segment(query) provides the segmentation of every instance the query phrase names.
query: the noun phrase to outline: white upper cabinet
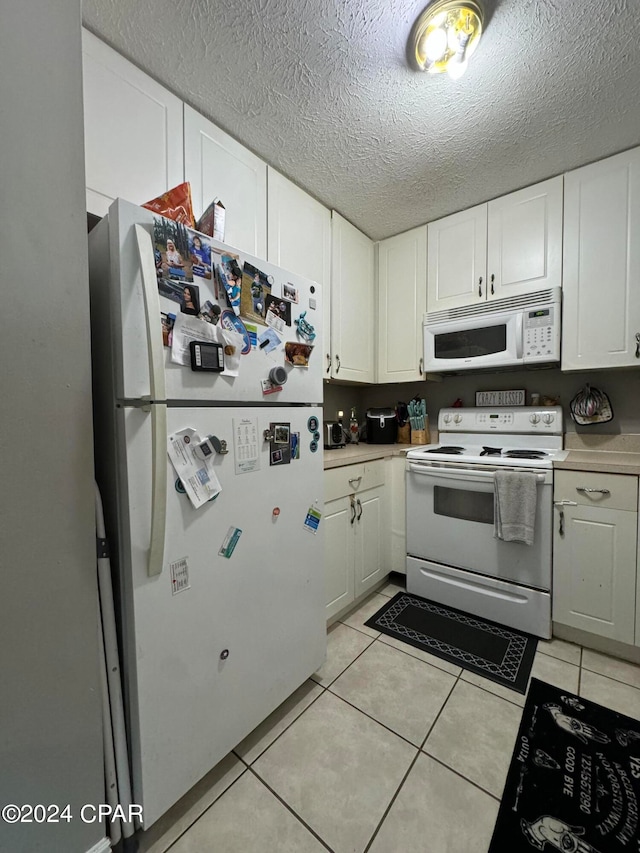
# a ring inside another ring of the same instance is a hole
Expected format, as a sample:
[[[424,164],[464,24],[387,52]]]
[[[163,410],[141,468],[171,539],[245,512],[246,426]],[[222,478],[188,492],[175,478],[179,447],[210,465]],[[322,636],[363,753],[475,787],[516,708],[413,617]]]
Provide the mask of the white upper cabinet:
[[[562,286],[562,244],[563,180],[560,176],[488,202],[487,277],[487,298],[503,298]]]
[[[422,226],[378,243],[378,366],[377,379],[379,383],[416,381],[423,378],[423,351],[422,328],[423,316],[426,310],[427,248],[427,226]]]
[[[325,360],[325,376],[331,369],[330,343],[330,307],[331,261],[331,212],[302,190],[269,166],[268,171],[267,215],[268,229],[268,251],[267,258],[270,262],[317,282],[322,289],[323,307],[323,341],[315,340],[318,350],[322,345],[322,353]],[[313,324],[313,317],[306,318]]]
[[[375,370],[374,355],[374,307],[375,303],[374,272],[374,244],[370,239],[333,210],[332,215],[332,261],[331,328],[332,378],[370,383],[374,381]]]
[[[257,257],[265,257],[267,250],[267,168],[265,163],[236,141],[186,104],[184,110],[184,141],[185,179],[191,183],[196,220],[217,196],[226,208],[225,231],[225,242]]]
[[[432,312],[476,304],[489,300],[506,298],[562,286],[562,244],[563,178],[557,177],[428,224],[428,311]]]
[[[486,296],[487,205],[483,204],[428,224],[428,281],[427,310],[431,312],[464,306],[484,301]]]
[[[120,197],[140,205],[183,182],[183,106],[180,100],[89,32],[83,29],[82,37],[87,211],[103,217],[114,199]]]
[[[565,175],[563,328],[561,370],[573,370],[613,367],[640,366],[640,149],[637,148],[571,172]]]

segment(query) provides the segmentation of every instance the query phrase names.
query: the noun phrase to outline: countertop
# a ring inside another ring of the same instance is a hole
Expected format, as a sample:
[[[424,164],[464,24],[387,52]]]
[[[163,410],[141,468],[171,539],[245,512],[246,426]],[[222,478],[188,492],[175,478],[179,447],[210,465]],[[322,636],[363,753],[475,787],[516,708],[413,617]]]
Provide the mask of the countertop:
[[[568,448],[569,453],[566,460],[554,463],[554,470],[576,470],[640,476],[640,444],[635,437],[627,436],[617,437],[612,441],[601,442],[611,449],[596,449],[592,447]],[[399,444],[389,444],[373,445],[362,443],[357,445],[348,444],[344,447],[333,450],[324,450],[324,468],[328,469],[393,456],[404,456],[413,445]],[[634,450],[626,449],[633,446]],[[613,449],[617,447],[625,449]]]
[[[578,470],[604,473],[640,475],[640,434],[587,434],[565,433],[565,448],[570,453],[564,462],[554,463],[554,469]]]
[[[587,450],[570,450],[566,460],[554,463],[554,470],[578,470],[604,473],[625,474],[640,476],[640,453],[634,452]]]
[[[324,469],[328,469],[391,456],[404,456],[413,445],[401,444],[347,444],[345,447],[331,450],[324,450]]]

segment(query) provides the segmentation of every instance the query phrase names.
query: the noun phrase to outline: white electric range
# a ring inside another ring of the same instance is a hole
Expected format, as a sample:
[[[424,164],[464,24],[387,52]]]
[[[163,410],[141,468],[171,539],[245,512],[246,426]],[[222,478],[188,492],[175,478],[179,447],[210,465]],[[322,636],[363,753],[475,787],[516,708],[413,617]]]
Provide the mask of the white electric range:
[[[439,444],[413,448],[407,454],[407,591],[543,638],[551,637],[552,519],[553,505],[553,462],[565,459],[568,453],[563,450],[563,415],[561,407],[445,408],[438,416]],[[534,473],[538,484],[534,544],[501,541],[494,536],[494,472],[507,469]]]

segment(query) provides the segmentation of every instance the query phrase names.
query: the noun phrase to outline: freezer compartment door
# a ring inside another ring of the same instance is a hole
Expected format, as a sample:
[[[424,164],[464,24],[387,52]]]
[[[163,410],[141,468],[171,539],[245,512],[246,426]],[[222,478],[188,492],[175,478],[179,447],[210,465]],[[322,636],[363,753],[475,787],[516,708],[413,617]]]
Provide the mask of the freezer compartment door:
[[[140,207],[117,199],[108,214],[110,308],[111,344],[116,398],[125,400],[140,399],[151,396],[149,345],[147,337],[145,311],[150,311],[151,329],[160,345],[167,401],[247,401],[319,403],[322,399],[322,294],[320,285],[205,237],[199,238],[216,250],[209,256],[210,266],[195,263],[191,254],[195,232],[171,222],[168,229],[181,229],[175,239],[182,240],[180,256],[184,261],[183,267],[167,265],[167,234],[156,223],[169,222]],[[179,319],[194,325],[204,340],[215,324],[208,323],[198,315],[212,317],[211,308],[221,310],[219,325],[235,323],[244,338],[238,375],[234,377],[215,372],[193,371],[190,366],[172,361],[172,339],[181,337],[168,327]],[[215,270],[226,255],[235,257],[236,270],[259,270],[263,275],[253,298],[251,276],[238,279],[237,299],[241,299],[242,318],[236,318],[221,282],[216,280]],[[314,326],[317,345],[306,355],[302,349],[290,349],[290,362],[286,358],[285,343],[305,345],[295,322],[304,313],[303,321]],[[139,247],[135,231],[135,224],[143,226],[148,236],[146,241],[147,267],[151,269],[146,300]],[[284,368],[286,379],[281,391],[263,395],[262,383],[277,366]],[[268,342],[262,349],[257,339],[267,332],[281,342],[274,350]],[[107,261],[102,251],[99,260],[91,263],[96,279],[101,279],[99,267]],[[94,312],[94,326],[109,319]],[[261,319],[269,305],[274,309]],[[97,246],[99,241],[98,236],[89,242]],[[267,317],[275,324],[273,328],[266,324]],[[274,311],[283,315],[277,321]],[[257,330],[252,337],[250,326]]]
[[[309,417],[322,421],[321,408],[168,408],[168,430],[171,434],[188,427],[226,441],[229,453],[215,457],[214,467],[223,491],[215,498],[196,510],[183,490],[167,456],[166,529],[161,574],[148,576],[151,518],[151,415],[135,408],[119,409],[118,422],[121,452],[120,483],[127,483],[120,496],[123,511],[118,552],[123,607],[126,681],[135,802],[143,804],[145,828],[154,822],[323,663],[326,648],[325,593],[322,521],[314,535],[304,524],[309,507],[323,508],[322,453],[310,451]],[[251,469],[250,433],[257,429],[259,469],[236,474],[237,463]],[[299,458],[283,461],[287,428],[289,435],[299,434]],[[277,423],[280,446],[263,440],[263,431]],[[239,445],[234,449],[234,430],[241,433]],[[226,541],[228,557],[219,553]]]

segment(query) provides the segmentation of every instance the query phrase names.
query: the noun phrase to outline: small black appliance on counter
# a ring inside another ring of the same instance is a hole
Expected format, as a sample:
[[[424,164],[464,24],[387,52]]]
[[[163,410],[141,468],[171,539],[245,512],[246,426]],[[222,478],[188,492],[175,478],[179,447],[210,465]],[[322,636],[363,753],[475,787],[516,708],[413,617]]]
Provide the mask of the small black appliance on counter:
[[[367,442],[371,444],[392,444],[396,442],[397,438],[397,422],[395,410],[392,408],[372,408],[367,410],[366,416],[367,436]]]
[[[337,449],[345,446],[345,437],[342,424],[338,421],[324,421],[324,449]]]

